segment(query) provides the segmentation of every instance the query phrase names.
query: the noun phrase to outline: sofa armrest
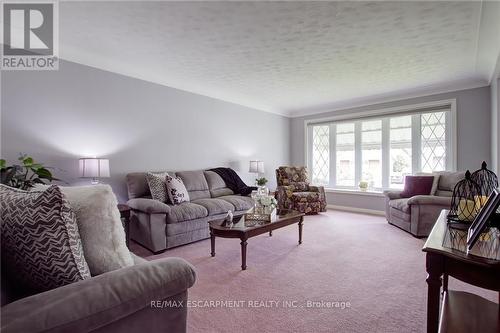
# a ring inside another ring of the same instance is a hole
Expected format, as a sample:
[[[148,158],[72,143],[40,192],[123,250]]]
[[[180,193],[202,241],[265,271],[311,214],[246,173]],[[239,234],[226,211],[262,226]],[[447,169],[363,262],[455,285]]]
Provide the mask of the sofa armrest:
[[[436,205],[450,207],[451,205],[452,198],[450,197],[437,196],[427,195],[419,195],[411,197],[408,201],[408,205]]]
[[[189,263],[179,258],[168,258],[152,261],[120,269],[19,300],[2,307],[1,316],[1,332],[39,332],[43,331],[70,332],[87,332],[104,326],[133,314],[137,311],[151,307],[152,301],[161,300],[180,293],[184,292],[194,284],[196,277],[194,269]]]
[[[310,185],[309,187],[309,191],[314,192],[319,192],[324,194],[325,193],[324,186],[318,186]]]
[[[401,195],[402,191],[388,190],[386,191],[384,191],[383,194],[390,200],[398,199],[402,198]]]
[[[294,187],[292,186],[287,186],[281,185],[283,186],[277,186],[276,192],[275,193],[276,199],[278,203],[278,209],[291,209],[292,205],[291,202],[291,198],[293,194]]]
[[[170,213],[170,207],[166,204],[160,201],[152,199],[144,198],[135,198],[130,200],[126,203],[131,209],[140,211],[151,214],[158,213]]]
[[[325,191],[324,186],[315,186],[311,185],[310,184],[309,189],[311,192],[315,192],[320,193],[320,195],[321,199],[326,201],[326,195]]]

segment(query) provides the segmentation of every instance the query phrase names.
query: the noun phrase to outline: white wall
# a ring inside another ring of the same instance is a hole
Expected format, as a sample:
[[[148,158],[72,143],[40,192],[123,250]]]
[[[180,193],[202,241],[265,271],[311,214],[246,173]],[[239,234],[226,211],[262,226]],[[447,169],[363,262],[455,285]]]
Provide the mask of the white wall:
[[[1,156],[11,161],[15,160],[20,152],[28,153],[38,160],[56,168],[55,175],[71,184],[87,182],[77,178],[78,158],[85,156],[105,157],[110,159],[112,177],[104,182],[111,183],[121,202],[126,200],[125,176],[127,172],[154,170],[192,170],[231,165],[247,183],[253,183],[254,175],[248,173],[248,161],[255,158],[264,160],[266,169],[265,175],[270,181],[270,187],[275,188],[274,168],[290,162],[289,134],[290,120],[284,117],[112,73],[74,63],[62,61],[58,71],[20,71],[2,72],[1,85]]]
[[[492,162],[492,170],[498,174],[500,170],[500,144],[499,142],[500,138],[499,134],[500,126],[500,113],[499,109],[500,103],[500,85],[499,83],[500,79],[493,79],[490,87],[491,89],[491,117],[492,133],[491,137],[492,143],[491,142]]]
[[[393,107],[450,99],[456,99],[457,103],[457,166],[459,170],[469,169],[474,170],[480,167],[482,161],[484,160],[491,166],[491,111],[490,90],[489,86],[471,89],[402,100],[354,108],[329,112],[308,116],[293,118],[290,131],[291,153],[292,164],[299,165],[305,165],[305,144],[304,121],[310,119],[321,118]],[[328,193],[327,198],[329,204],[376,210],[384,210],[384,197],[371,197],[348,194]]]

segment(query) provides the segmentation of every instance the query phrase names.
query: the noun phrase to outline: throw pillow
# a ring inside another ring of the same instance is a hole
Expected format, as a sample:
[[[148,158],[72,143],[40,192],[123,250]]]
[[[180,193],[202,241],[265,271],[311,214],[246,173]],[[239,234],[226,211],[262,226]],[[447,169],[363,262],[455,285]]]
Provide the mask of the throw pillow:
[[[183,202],[187,202],[190,201],[188,192],[180,177],[173,177],[167,174],[166,179],[166,183],[168,195],[171,202],[175,205],[179,204]]]
[[[12,281],[21,288],[29,289],[29,293],[42,292],[91,277],[84,253],[75,216],[68,202],[58,186],[51,186],[42,191],[24,191],[6,186],[0,184],[1,231],[2,265]]]
[[[440,174],[436,173],[426,173],[423,172],[415,174],[418,176],[430,176],[434,177],[432,187],[430,194],[431,195],[435,195],[438,188],[439,181],[440,177]]]
[[[430,195],[432,188],[434,177],[432,176],[406,176],[405,181],[404,188],[400,195],[403,198],[407,198],[412,197],[418,195]]]
[[[117,199],[109,185],[100,184],[100,185],[81,186],[71,187],[61,187],[62,192],[65,194],[72,208],[75,213],[82,241],[84,253],[91,272],[93,276],[125,267],[134,265],[133,259],[126,245],[126,239],[124,230],[117,205]]]
[[[169,175],[165,172],[160,173],[148,172],[146,175],[146,179],[151,193],[152,199],[167,203],[168,199],[166,184],[166,176]]]

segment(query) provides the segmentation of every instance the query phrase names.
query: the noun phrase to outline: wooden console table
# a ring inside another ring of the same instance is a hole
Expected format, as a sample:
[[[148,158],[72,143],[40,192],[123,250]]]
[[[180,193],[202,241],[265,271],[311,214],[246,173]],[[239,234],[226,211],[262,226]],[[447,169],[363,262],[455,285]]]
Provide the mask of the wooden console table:
[[[448,291],[448,276],[454,277],[464,282],[483,288],[500,292],[500,261],[469,255],[463,252],[442,246],[443,240],[447,231],[447,211],[443,209],[423,248],[426,253],[426,269],[428,276],[426,280],[428,285],[427,316],[427,333],[439,332],[466,332],[500,332],[500,309],[498,304],[469,293],[456,291]],[[443,300],[441,308],[441,322],[439,317],[440,309],[441,286],[443,289]]]

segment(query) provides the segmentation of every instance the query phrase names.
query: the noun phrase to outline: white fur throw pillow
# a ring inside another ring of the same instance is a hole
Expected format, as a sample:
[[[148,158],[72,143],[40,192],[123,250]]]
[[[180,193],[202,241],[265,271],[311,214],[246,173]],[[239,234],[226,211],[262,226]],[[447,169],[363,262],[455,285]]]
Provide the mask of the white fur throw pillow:
[[[117,206],[117,199],[110,186],[101,184],[103,185],[78,186],[74,187],[60,187],[69,202],[73,211],[75,212],[80,235],[82,242],[85,258],[93,276],[125,267],[134,265],[133,259],[126,245],[125,233]]]
[[[188,192],[181,178],[179,177],[173,177],[167,174],[166,178],[166,182],[167,192],[171,203],[175,205],[179,204],[183,202],[188,202],[190,201]]]

